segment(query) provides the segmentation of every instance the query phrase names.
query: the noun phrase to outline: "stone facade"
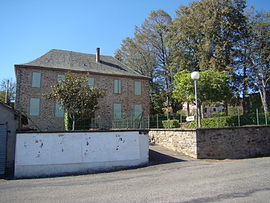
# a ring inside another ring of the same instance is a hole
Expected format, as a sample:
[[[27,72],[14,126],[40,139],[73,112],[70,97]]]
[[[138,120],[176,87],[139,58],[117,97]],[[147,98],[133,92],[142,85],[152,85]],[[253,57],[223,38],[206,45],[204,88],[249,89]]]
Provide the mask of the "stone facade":
[[[270,156],[270,126],[253,126],[251,127],[220,128],[210,129],[182,130],[175,130],[171,129],[161,130],[153,130],[149,131],[149,135],[151,143],[160,145],[172,150],[184,153],[194,158],[203,159],[223,159],[246,158],[262,156]]]
[[[57,83],[57,76],[60,74],[65,74],[67,70],[56,69],[43,67],[36,67],[15,65],[17,82],[17,86],[16,109],[25,113],[30,118],[29,122],[31,128],[37,128],[44,131],[49,130],[64,130],[64,119],[62,118],[55,117],[55,102],[44,98],[43,95],[51,91],[51,87]],[[95,112],[95,117],[100,116],[105,124],[105,127],[111,127],[113,116],[113,103],[122,104],[122,113],[130,113],[134,112],[134,104],[141,104],[145,115],[149,115],[149,79],[141,77],[131,76],[103,74],[85,72],[75,71],[71,71],[78,74],[89,74],[88,77],[93,77],[95,80],[95,87],[105,90],[106,92],[105,96],[99,100],[99,109]],[[30,98],[40,98],[40,112],[39,116],[30,116],[29,112]],[[41,72],[41,87],[32,87],[32,72]],[[118,79],[121,80],[121,94],[114,94],[113,89],[114,79]],[[141,81],[142,86],[141,89],[142,91],[140,96],[136,96],[134,92],[134,85],[135,81]]]

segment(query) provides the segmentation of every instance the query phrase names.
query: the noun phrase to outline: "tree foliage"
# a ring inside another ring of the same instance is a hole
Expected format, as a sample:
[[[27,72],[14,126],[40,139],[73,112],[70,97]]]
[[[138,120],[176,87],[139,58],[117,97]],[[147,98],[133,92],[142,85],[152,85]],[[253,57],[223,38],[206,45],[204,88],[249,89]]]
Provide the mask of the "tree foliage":
[[[231,78],[226,71],[219,72],[211,70],[200,71],[200,77],[198,83],[198,99],[200,104],[210,104],[216,102],[228,102],[233,95],[229,84]],[[176,88],[173,92],[173,96],[181,103],[188,102],[195,102],[194,86],[194,82],[191,78],[190,72],[186,70],[183,70],[178,72],[175,76],[175,84]]]
[[[164,11],[160,10],[151,12],[149,16],[140,27],[136,27],[134,37],[125,39],[116,54],[117,57],[129,66],[143,74],[152,77],[152,81],[151,85],[152,89],[151,99],[152,103],[152,109],[160,110],[164,107],[172,107],[176,111],[177,107],[171,92],[175,89],[174,76],[178,71],[186,70],[190,72],[195,70],[199,71],[212,70],[219,72],[222,76],[224,70],[231,76],[230,79],[231,88],[235,96],[239,96],[244,99],[249,93],[260,93],[262,102],[264,106],[264,111],[269,111],[270,102],[266,103],[270,93],[269,82],[269,52],[270,48],[269,27],[269,12],[259,12],[253,9],[247,8],[246,0],[201,0],[192,2],[187,6],[181,6],[177,9],[175,18],[173,19]],[[244,113],[248,112],[246,108],[245,102],[242,102]],[[182,100],[188,99],[183,96]]]
[[[93,114],[98,107],[98,99],[104,95],[104,91],[96,88],[92,88],[88,86],[87,81],[87,76],[71,73],[70,72],[65,75],[65,78],[61,80],[53,87],[51,92],[43,96],[49,99],[52,99],[60,103],[62,107],[68,114],[71,118],[73,122],[72,130],[76,129],[75,128],[75,122],[79,119],[84,117],[88,117]]]

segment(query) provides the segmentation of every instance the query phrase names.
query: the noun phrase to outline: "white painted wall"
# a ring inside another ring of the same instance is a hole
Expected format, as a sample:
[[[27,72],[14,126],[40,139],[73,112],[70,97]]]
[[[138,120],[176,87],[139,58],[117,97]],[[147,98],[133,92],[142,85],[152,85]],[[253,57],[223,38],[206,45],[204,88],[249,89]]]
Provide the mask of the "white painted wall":
[[[131,131],[126,132],[97,132],[55,133],[18,133],[16,141],[15,166],[15,177],[25,177],[42,176],[55,175],[69,173],[75,173],[90,172],[100,170],[107,170],[117,167],[128,167],[146,164],[148,161],[148,151],[149,147],[147,134],[139,134],[139,132]]]

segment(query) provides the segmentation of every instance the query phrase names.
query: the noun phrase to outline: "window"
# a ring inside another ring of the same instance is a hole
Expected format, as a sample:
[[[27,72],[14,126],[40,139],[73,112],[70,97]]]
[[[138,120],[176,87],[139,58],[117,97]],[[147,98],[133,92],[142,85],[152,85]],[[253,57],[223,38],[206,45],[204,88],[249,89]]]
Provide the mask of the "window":
[[[41,81],[41,73],[39,72],[32,72],[32,87],[40,87]]]
[[[113,104],[114,119],[115,120],[119,120],[123,117],[122,116],[121,104]]]
[[[88,86],[91,88],[95,87],[94,86],[95,80],[96,79],[92,77],[88,77]]]
[[[213,108],[213,112],[216,112],[216,108]]]
[[[114,81],[114,93],[119,94],[121,93],[121,80],[117,79],[115,80]]]
[[[57,77],[57,82],[59,82],[61,80],[65,79],[65,75],[63,74],[58,74]]]
[[[134,115],[136,120],[140,119],[142,115],[143,111],[142,109],[142,105],[140,104],[135,104],[134,107]]]
[[[134,88],[135,86],[135,95],[141,95],[141,81],[135,81]]]
[[[60,117],[58,118],[64,117],[64,111],[60,103],[58,102],[56,102],[55,105],[55,117]]]
[[[39,116],[40,110],[40,99],[38,98],[30,98],[30,115],[33,116]]]

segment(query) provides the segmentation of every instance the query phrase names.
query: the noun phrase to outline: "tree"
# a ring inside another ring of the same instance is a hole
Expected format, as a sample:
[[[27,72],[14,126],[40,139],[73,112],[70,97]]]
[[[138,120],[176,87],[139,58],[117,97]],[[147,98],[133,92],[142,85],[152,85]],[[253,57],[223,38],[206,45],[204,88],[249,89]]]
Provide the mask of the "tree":
[[[225,70],[220,72],[211,70],[200,71],[200,78],[198,84],[198,95],[199,105],[204,105],[211,104],[217,102],[222,102],[226,105],[230,100],[233,96],[230,86],[230,82],[231,78]],[[190,72],[186,70],[182,70],[177,73],[174,78],[175,80],[175,84],[176,88],[173,92],[173,96],[181,103],[188,102],[195,102],[194,87],[194,82],[191,78]]]
[[[7,102],[7,104],[11,104],[9,103],[14,102],[16,93],[16,84],[13,80],[12,78],[8,79],[3,79],[0,84],[0,100],[4,102]]]
[[[221,71],[226,70],[230,70],[236,53],[235,47],[236,43],[241,39],[246,23],[246,19],[243,13],[246,5],[246,0],[200,0],[202,1],[193,2],[188,6],[181,6],[176,12],[177,16],[173,23],[172,30],[172,45],[174,52],[174,62],[179,66],[182,71],[184,69],[189,70],[205,70],[209,69]]]
[[[270,108],[270,102],[266,100],[269,98],[270,90],[270,12],[261,12],[256,15],[256,20],[253,26],[254,39],[253,42],[251,59],[252,63],[251,76],[252,80],[251,87],[255,89],[255,91],[259,91],[264,110],[264,112],[269,112]]]
[[[92,88],[88,86],[87,81],[87,76],[71,73],[70,72],[66,74],[64,79],[59,81],[56,86],[52,87],[52,91],[44,96],[49,99],[52,99],[60,103],[63,109],[67,112],[69,116],[72,120],[72,130],[75,130],[76,121],[83,118],[93,114],[97,108],[98,103],[98,99],[104,95],[104,91],[96,88]]]
[[[170,27],[172,23],[172,20],[168,13],[162,10],[152,11],[149,16],[140,27],[135,28],[134,38],[126,38],[122,43],[121,48],[117,50],[115,57],[142,74],[148,76],[152,78],[151,85],[152,91],[151,97],[152,105],[157,105],[159,106],[154,106],[150,109],[163,109],[159,107],[165,104],[175,107],[173,97],[172,99],[173,81],[173,75],[177,72],[176,67],[171,64],[172,60],[171,54],[172,52],[170,45]],[[164,101],[156,95],[162,95],[166,97],[166,102],[161,103],[159,102]]]

